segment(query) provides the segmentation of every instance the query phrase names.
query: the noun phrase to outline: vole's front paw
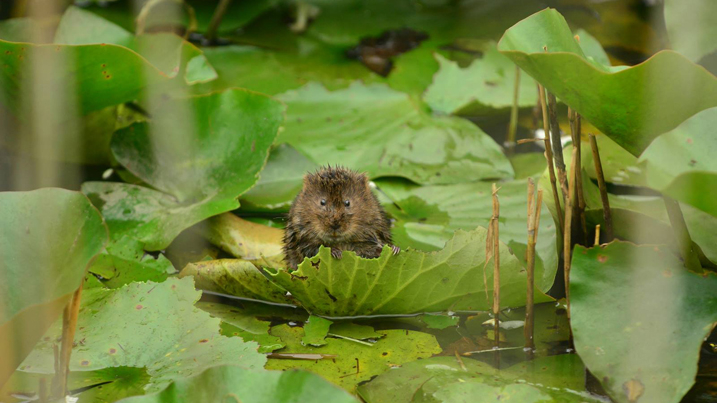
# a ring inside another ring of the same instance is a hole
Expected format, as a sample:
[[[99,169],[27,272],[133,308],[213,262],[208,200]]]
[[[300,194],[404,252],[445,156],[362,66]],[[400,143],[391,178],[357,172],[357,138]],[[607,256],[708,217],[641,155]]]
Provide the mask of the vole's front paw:
[[[337,259],[341,259],[342,257],[342,250],[335,248],[331,248],[331,254],[333,258]]]
[[[399,247],[395,245],[390,245],[393,253],[393,255],[398,255],[401,250],[400,247]]]

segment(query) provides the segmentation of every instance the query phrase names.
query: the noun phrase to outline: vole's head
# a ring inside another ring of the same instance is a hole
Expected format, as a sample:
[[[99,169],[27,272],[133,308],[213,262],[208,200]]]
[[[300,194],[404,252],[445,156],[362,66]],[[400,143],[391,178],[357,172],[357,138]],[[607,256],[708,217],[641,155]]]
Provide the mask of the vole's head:
[[[379,218],[382,210],[378,202],[371,192],[367,175],[339,167],[328,167],[305,175],[303,188],[294,205],[293,210],[302,224],[326,244],[350,241]]]

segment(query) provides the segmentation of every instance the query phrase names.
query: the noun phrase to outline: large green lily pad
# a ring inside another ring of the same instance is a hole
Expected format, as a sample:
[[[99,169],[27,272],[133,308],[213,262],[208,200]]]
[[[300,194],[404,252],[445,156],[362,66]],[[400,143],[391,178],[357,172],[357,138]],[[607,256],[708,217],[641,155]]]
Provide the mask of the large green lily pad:
[[[513,103],[513,96],[516,66],[510,59],[500,53],[496,48],[495,43],[490,43],[487,48],[482,58],[476,60],[466,68],[460,68],[458,64],[441,56],[436,56],[441,68],[433,77],[433,82],[424,95],[424,100],[435,111],[450,114],[457,114],[480,115],[495,109],[509,108]],[[537,98],[537,91],[533,80],[523,77],[520,82],[520,86],[518,102],[519,107],[529,107],[535,105]]]
[[[404,182],[391,180],[379,180],[377,184],[382,194],[389,198],[383,202],[388,212],[397,220],[393,229],[395,242],[402,247],[412,247],[424,250],[438,250],[452,237],[455,230],[460,229],[468,230],[478,226],[487,226],[492,215],[491,184],[485,182],[463,183],[450,185],[418,186]],[[500,216],[499,225],[499,238],[512,249],[514,255],[525,265],[527,242],[527,179],[499,183]],[[555,226],[552,221],[548,209],[543,206],[541,213],[540,227],[536,251],[536,285],[542,290],[547,291],[553,283],[557,266],[557,254],[555,232]],[[546,193],[543,201],[550,195]]]
[[[587,58],[572,34],[565,19],[555,9],[546,9],[523,20],[508,30],[498,44],[498,49],[601,131],[634,155],[638,155],[659,135],[672,129],[697,112],[717,105],[717,78],[676,52],[664,51],[658,53],[645,62],[633,67],[609,67]]]
[[[260,174],[260,178],[256,185],[241,197],[242,211],[265,210],[287,210],[293,200],[302,188],[304,175],[309,172],[317,170],[318,166],[303,155],[287,144],[281,144],[272,150],[266,165]]]
[[[75,339],[83,341],[73,348],[70,369],[74,371],[96,370],[117,366],[144,367],[151,378],[143,387],[149,392],[161,390],[174,380],[198,374],[209,367],[224,364],[232,364],[251,369],[260,368],[264,365],[266,358],[257,352],[257,344],[232,337],[224,337],[219,334],[219,320],[193,306],[202,293],[195,290],[191,279],[170,279],[162,283],[132,283],[118,289],[93,288],[84,292]],[[23,372],[46,373],[53,371],[54,359],[52,346],[61,329],[60,323],[56,323],[20,367]]]
[[[279,338],[269,334],[269,330],[270,322],[258,319],[254,314],[234,306],[211,302],[204,302],[200,301],[195,305],[199,308],[222,320],[221,331],[224,336],[239,336],[245,341],[256,341],[260,346],[258,352],[267,353],[282,348],[286,345]]]
[[[469,232],[459,230],[443,249],[437,252],[405,251],[394,257],[386,246],[378,259],[366,259],[358,257],[352,252],[345,252],[340,260],[332,258],[329,249],[322,247],[317,255],[301,263],[295,272],[284,269],[272,273],[272,281],[285,289],[312,314],[334,317],[379,314],[400,314],[454,310],[486,310],[492,305],[493,275],[492,260],[486,263],[485,249],[487,232],[484,228],[479,227]],[[501,243],[500,256],[501,290],[501,307],[517,307],[525,304],[526,274],[517,258],[511,254],[505,245]],[[543,302],[551,299],[538,291],[536,295],[536,302]]]
[[[503,370],[498,370],[486,363],[468,358],[464,358],[459,363],[455,357],[435,357],[405,364],[400,368],[380,375],[370,382],[359,387],[358,393],[368,403],[453,402],[515,402],[566,403],[599,402],[599,400],[579,391],[583,389],[584,371],[579,359],[575,354],[546,357],[534,360],[526,364],[518,364]]]
[[[118,161],[135,175],[158,190],[127,184],[91,182],[83,184],[83,190],[101,210],[111,229],[113,238],[128,235],[143,242],[148,250],[162,250],[183,230],[205,218],[238,208],[237,198],[256,183],[259,171],[263,168],[282,119],[283,106],[268,97],[239,89],[167,102],[153,113],[154,118],[151,123],[137,123],[114,134],[111,147]],[[190,121],[176,117],[177,113],[193,115]]]
[[[469,121],[453,117],[434,117],[413,103],[409,96],[382,85],[363,85],[355,82],[348,89],[331,92],[316,84],[311,84],[295,91],[289,91],[277,97],[288,105],[287,120],[278,141],[287,143],[318,164],[337,164],[367,172],[371,177],[388,176],[400,176],[421,184],[452,183],[490,178],[512,177],[512,167],[495,142]]]
[[[179,277],[192,276],[195,280],[197,288],[246,298],[275,302],[290,302],[282,289],[268,280],[262,272],[250,262],[237,259],[220,259],[188,264],[180,273]]]
[[[74,292],[81,284],[88,266],[96,255],[102,250],[108,239],[107,229],[99,213],[81,193],[60,189],[47,188],[29,192],[0,192],[0,296],[0,350],[4,352],[0,369],[0,386],[3,384],[32,349],[34,345],[60,314]]]
[[[714,129],[717,124],[717,107],[702,112],[689,119],[673,130],[659,137],[640,157],[639,161],[644,164],[648,185],[675,199],[691,205],[712,215],[717,217],[717,201],[712,191],[717,183],[717,163],[714,158],[714,154],[717,150],[717,140],[714,135]]]
[[[168,77],[140,55],[124,47],[110,44],[80,45],[38,45],[0,41],[0,52],[4,55],[3,72],[0,76],[0,102],[12,110],[19,110],[22,105],[21,101],[30,95],[33,65],[52,65],[52,74],[48,74],[45,85],[75,94],[77,110],[72,112],[82,115],[111,106],[135,100],[146,86],[166,81]]]
[[[177,36],[172,34],[161,33],[157,34],[146,34],[138,37],[121,27],[93,13],[71,5],[62,16],[55,35],[55,43],[71,45],[102,44],[113,44],[125,47],[142,55],[166,75],[171,78],[181,74],[187,84],[210,81],[217,78],[217,74],[206,59],[201,50]]]
[[[377,332],[384,336],[371,345],[361,344],[347,340],[331,338],[326,339],[326,345],[319,347],[301,345],[304,331],[301,327],[291,327],[287,325],[272,326],[271,334],[280,337],[288,346],[277,352],[289,354],[324,354],[332,357],[315,361],[310,360],[270,359],[266,365],[266,369],[306,369],[315,373],[351,392],[355,392],[356,385],[386,371],[390,372],[392,367],[431,356],[442,351],[433,335],[417,331],[401,330],[382,330]]]
[[[588,367],[616,402],[678,402],[694,383],[701,344],[717,323],[717,276],[710,274],[703,276],[685,270],[678,257],[655,246],[614,242],[606,246],[587,249],[579,246],[574,250],[570,283],[571,301],[571,322],[576,350]]]
[[[717,43],[714,39],[717,34],[717,24],[714,23],[717,18],[717,5],[714,1],[694,0],[665,0],[664,5],[664,11],[665,23],[672,48],[695,62],[699,61],[702,57],[717,50]]]
[[[228,365],[211,368],[193,377],[175,381],[162,391],[154,394],[120,400],[124,403],[153,403],[212,402],[235,401],[245,403],[288,403],[311,402],[357,403],[356,399],[344,391],[332,385],[317,375],[304,371],[257,371]]]

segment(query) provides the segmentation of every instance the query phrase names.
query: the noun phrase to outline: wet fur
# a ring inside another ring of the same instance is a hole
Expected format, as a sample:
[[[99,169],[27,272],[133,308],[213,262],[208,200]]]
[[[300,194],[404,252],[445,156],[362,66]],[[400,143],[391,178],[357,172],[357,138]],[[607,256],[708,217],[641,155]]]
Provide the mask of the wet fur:
[[[374,258],[379,256],[384,245],[391,245],[390,221],[376,197],[371,191],[367,176],[341,167],[328,167],[305,175],[302,189],[293,202],[289,213],[284,236],[284,247],[285,259],[290,268],[295,268],[307,257],[316,256],[321,245],[331,248],[336,251],[350,250],[365,258]],[[347,199],[351,202],[348,208],[344,204]],[[321,205],[321,199],[326,200],[326,206]]]

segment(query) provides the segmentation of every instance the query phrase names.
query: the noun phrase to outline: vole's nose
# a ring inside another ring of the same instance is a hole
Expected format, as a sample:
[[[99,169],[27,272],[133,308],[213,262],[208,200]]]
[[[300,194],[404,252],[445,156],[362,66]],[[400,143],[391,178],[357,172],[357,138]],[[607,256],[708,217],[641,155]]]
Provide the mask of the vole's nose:
[[[340,227],[340,223],[338,222],[333,222],[330,226],[331,229],[335,231],[337,231]]]

